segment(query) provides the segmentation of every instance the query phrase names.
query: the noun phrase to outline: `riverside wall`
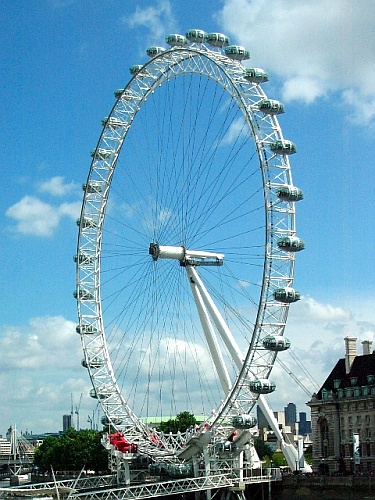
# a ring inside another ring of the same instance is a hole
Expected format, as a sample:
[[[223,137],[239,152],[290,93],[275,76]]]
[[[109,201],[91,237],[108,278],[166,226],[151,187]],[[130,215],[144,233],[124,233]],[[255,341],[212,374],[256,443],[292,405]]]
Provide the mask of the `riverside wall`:
[[[334,500],[338,499],[343,500],[375,500],[375,476],[318,476],[311,475],[306,476],[302,475],[291,476],[283,477],[282,483],[278,487],[272,488],[272,500]]]

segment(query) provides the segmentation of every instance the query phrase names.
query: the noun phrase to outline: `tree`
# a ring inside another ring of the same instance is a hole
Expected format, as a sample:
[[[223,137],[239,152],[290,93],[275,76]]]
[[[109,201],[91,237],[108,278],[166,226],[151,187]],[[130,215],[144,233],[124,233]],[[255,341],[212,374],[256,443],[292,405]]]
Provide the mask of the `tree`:
[[[196,419],[193,414],[192,414],[187,411],[179,413],[175,419],[169,419],[168,421],[162,422],[157,428],[158,431],[166,433],[170,433],[170,432],[174,434],[178,432],[184,432],[188,429],[193,426],[197,423]]]
[[[261,439],[257,438],[258,439],[254,439],[254,446],[258,455],[261,460],[268,458],[270,461],[273,454],[273,452],[272,448]]]
[[[108,469],[108,455],[101,443],[101,433],[93,430],[83,430],[77,431],[71,428],[59,437],[47,437],[43,442],[41,446],[35,450],[34,461],[34,465],[38,467],[43,471],[49,471],[52,466],[56,470],[80,470],[85,466],[86,469],[93,470],[97,473]]]
[[[287,466],[288,464],[282,452],[275,452],[274,454],[273,452],[272,459],[273,465],[274,467]]]

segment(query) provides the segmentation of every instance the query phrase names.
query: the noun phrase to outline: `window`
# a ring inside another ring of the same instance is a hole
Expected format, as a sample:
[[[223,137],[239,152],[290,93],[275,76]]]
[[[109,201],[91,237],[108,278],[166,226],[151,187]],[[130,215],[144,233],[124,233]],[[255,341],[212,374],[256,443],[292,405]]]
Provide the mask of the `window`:
[[[334,388],[337,389],[339,388],[341,381],[340,379],[335,379],[334,382]]]

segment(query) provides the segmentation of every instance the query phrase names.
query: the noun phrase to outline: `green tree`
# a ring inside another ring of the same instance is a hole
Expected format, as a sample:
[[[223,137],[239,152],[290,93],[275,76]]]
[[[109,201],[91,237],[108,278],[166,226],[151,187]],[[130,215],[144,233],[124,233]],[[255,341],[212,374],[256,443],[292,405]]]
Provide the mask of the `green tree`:
[[[305,460],[308,464],[311,464],[312,462],[312,445],[309,445],[304,452],[304,456]]]
[[[270,462],[273,453],[272,448],[266,443],[262,439],[258,438],[254,440],[254,446],[258,455],[261,460],[268,458]]]
[[[178,414],[175,419],[169,419],[168,421],[162,422],[157,428],[157,430],[166,433],[171,433],[175,434],[179,431],[184,432],[188,429],[193,426],[197,423],[196,419],[193,414],[189,413],[187,410]]]
[[[274,454],[273,452],[272,459],[273,465],[274,467],[287,466],[288,464],[282,452],[275,452]]]
[[[52,466],[56,470],[81,470],[85,465],[85,468],[97,472],[107,470],[108,466],[108,459],[107,452],[101,444],[101,432],[90,430],[82,430],[78,431],[70,429],[59,437],[47,437],[39,448],[36,449],[34,457],[34,465],[45,471],[49,471]]]

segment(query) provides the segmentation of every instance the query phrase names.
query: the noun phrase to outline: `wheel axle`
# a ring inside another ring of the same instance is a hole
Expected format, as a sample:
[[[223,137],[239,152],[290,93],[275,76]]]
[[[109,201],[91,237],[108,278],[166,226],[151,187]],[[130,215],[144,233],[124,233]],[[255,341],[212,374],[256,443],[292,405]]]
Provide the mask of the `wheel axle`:
[[[172,259],[179,260],[181,266],[191,265],[192,266],[223,266],[224,254],[219,253],[193,250],[186,250],[184,246],[163,246],[156,243],[151,243],[149,247],[149,253],[156,262],[159,258],[164,259]]]

